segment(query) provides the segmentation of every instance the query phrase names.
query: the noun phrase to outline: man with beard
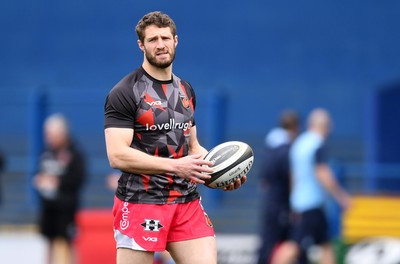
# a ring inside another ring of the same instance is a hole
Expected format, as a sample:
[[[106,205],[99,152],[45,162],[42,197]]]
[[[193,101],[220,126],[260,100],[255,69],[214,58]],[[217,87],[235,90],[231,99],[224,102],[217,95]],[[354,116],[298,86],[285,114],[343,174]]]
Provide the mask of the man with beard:
[[[197,184],[203,184],[212,171],[209,167],[213,163],[202,160],[208,151],[198,143],[194,113],[196,102],[196,96],[190,84],[172,73],[172,66],[178,41],[175,24],[169,16],[160,12],[151,12],[143,17],[136,26],[136,32],[138,36],[138,45],[144,56],[142,66],[126,76],[111,90],[106,99],[104,124],[107,153],[111,167],[121,171],[114,200],[114,233],[116,241],[118,264],[138,263],[153,264],[154,252],[168,250],[176,263],[210,264],[217,263],[215,234],[212,224],[200,202],[200,196],[196,188]],[[246,180],[245,175],[224,190],[238,189]]]

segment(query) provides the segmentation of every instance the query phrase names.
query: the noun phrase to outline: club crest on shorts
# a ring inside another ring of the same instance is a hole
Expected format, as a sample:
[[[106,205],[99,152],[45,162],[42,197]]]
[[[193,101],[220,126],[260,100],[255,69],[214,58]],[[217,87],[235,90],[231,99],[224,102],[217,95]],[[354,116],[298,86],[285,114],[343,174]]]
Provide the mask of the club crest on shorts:
[[[206,222],[209,227],[213,227],[212,221],[211,220],[207,213],[204,212],[204,217],[205,215]]]
[[[161,230],[158,230],[164,226],[160,224],[160,220],[149,219],[145,219],[145,222],[140,225],[143,226],[145,231],[159,232]]]
[[[181,98],[182,103],[185,108],[189,108],[190,105],[189,100],[186,95],[180,94],[179,93],[180,100]]]

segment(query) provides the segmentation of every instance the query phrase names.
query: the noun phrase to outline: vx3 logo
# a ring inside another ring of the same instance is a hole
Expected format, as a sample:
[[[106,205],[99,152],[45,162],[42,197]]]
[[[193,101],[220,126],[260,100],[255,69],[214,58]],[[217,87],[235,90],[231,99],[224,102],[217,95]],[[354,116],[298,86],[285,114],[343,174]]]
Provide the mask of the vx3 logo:
[[[149,104],[151,106],[161,106],[162,104],[162,102],[160,101],[150,101],[145,103]]]
[[[157,242],[158,238],[157,240],[157,237],[141,237],[146,241],[153,242]]]

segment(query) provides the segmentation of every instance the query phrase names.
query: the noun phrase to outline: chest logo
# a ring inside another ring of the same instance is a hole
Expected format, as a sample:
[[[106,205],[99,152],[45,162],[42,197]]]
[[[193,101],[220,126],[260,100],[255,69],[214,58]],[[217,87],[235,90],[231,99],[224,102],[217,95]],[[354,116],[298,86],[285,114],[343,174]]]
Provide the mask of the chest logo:
[[[161,101],[152,101],[148,102],[145,102],[151,106],[161,106],[162,102],[161,104]]]

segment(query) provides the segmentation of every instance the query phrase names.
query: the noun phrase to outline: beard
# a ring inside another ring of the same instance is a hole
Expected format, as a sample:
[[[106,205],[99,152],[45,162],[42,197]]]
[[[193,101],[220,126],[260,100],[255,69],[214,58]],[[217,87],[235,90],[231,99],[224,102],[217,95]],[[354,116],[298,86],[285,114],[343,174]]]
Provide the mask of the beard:
[[[176,53],[174,48],[171,53],[167,53],[170,54],[170,59],[166,60],[161,60],[157,59],[157,57],[152,55],[151,52],[146,52],[145,54],[146,58],[150,65],[151,65],[158,68],[164,69],[170,66],[174,60],[175,59],[175,55]]]

